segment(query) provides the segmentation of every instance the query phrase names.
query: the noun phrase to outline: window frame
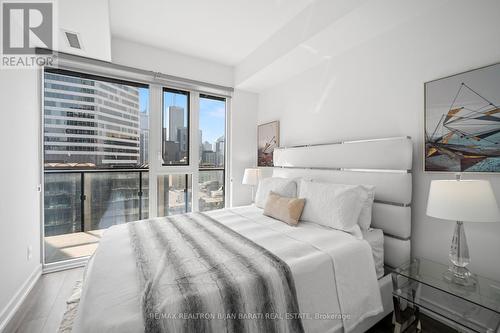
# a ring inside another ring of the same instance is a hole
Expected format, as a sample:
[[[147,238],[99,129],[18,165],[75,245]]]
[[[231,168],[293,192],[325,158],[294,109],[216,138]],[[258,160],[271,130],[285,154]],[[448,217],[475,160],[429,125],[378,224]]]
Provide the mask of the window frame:
[[[157,187],[161,177],[176,176],[184,176],[184,181],[186,185],[184,188],[184,194],[185,200],[184,207],[185,213],[193,212],[193,194],[194,186],[192,180],[194,175],[190,173],[182,173],[172,172],[165,174],[160,174],[156,175]],[[173,216],[168,214],[166,215],[162,214],[162,215],[159,214],[159,210],[160,204],[158,196],[156,199],[156,208],[155,213],[157,217]],[[186,200],[188,195],[190,191],[191,197],[191,204]],[[191,183],[191,186],[188,185]],[[191,210],[188,208],[191,207]],[[158,190],[156,193],[158,194]]]
[[[110,76],[111,77],[89,73],[81,72],[77,70],[71,70],[60,68],[46,67],[42,70],[46,73],[77,77],[83,79],[102,81],[110,83],[133,86],[141,88],[148,88],[151,86],[147,83],[134,81],[125,79],[121,79]]]
[[[198,192],[196,186],[198,186],[199,161],[190,156],[188,165],[172,166],[163,166],[158,155],[161,150],[161,134],[163,107],[162,95],[164,87],[190,92],[189,102],[190,148],[189,152],[193,151],[193,143],[197,142],[199,125],[197,115],[199,104],[199,95],[204,94],[215,97],[220,97],[226,99],[226,121],[225,134],[224,207],[231,207],[230,196],[232,189],[232,180],[230,176],[232,171],[232,166],[230,158],[231,150],[231,120],[232,100],[234,89],[230,87],[222,86],[139,69],[111,63],[60,53],[56,67],[47,66],[38,70],[38,85],[39,116],[38,141],[39,179],[38,190],[42,200],[40,207],[40,227],[41,231],[40,240],[41,260],[43,273],[52,272],[85,265],[90,257],[82,257],[49,264],[45,262],[44,225],[44,207],[43,203],[44,183],[44,89],[45,71],[67,71],[75,74],[82,73],[87,77],[93,77],[107,81],[115,81],[149,87],[149,164],[148,181],[149,195],[148,199],[149,207],[148,219],[157,217],[157,176],[163,174],[182,173],[191,174],[191,186],[192,196],[191,211],[198,211]]]
[[[61,64],[58,68],[50,67],[43,67],[38,70],[38,84],[39,115],[38,142],[39,148],[38,152],[39,168],[40,171],[39,176],[40,182],[36,188],[40,194],[40,262],[42,266],[43,273],[53,272],[79,266],[85,265],[90,257],[86,256],[52,262],[46,261],[45,242],[45,173],[73,173],[80,174],[80,184],[81,198],[80,196],[81,221],[82,227],[84,216],[84,202],[82,194],[85,198],[83,178],[84,173],[118,173],[122,172],[127,173],[132,172],[137,173],[139,179],[138,198],[138,203],[139,219],[144,215],[143,205],[144,201],[143,182],[144,172],[150,177],[150,167],[152,159],[150,154],[148,166],[123,166],[107,168],[85,169],[80,168],[70,169],[62,169],[54,168],[46,169],[45,164],[45,109],[46,105],[45,96],[45,91],[46,73],[51,74],[70,76],[85,79],[94,80],[131,86],[141,88],[149,88],[148,115],[152,114],[150,105],[152,84],[147,81],[133,76],[127,77],[120,75],[108,74],[105,70],[96,72],[93,68],[82,67],[78,66],[65,66]],[[149,144],[148,149],[151,153],[152,148]],[[149,127],[151,131],[152,124],[149,121]]]
[[[67,76],[88,80],[98,81],[148,89],[149,101],[151,101],[151,85],[147,83],[138,81],[134,81],[110,76],[110,77],[99,75],[78,70],[60,68],[46,67],[41,69],[40,68],[41,76],[40,94],[41,104],[40,102],[41,108],[41,159],[42,173],[45,172],[45,159],[46,155],[45,148],[46,143],[45,138],[45,127],[46,123],[45,114],[46,110],[45,109],[46,104],[45,97],[45,85],[47,78],[46,73],[51,74]],[[140,164],[136,165],[115,166],[107,167],[100,167],[95,169],[103,171],[122,170],[126,171],[128,169],[132,170],[136,169],[149,170],[149,166],[152,162],[149,159],[147,167],[141,167]],[[81,118],[80,122],[96,122],[96,119],[85,118]],[[151,109],[152,108],[148,107],[148,117],[150,117]],[[75,110],[75,113],[79,112],[86,113],[83,110]],[[94,131],[100,131],[97,126]],[[52,168],[49,170],[57,170],[57,168]],[[149,122],[150,131],[151,129],[151,122]],[[85,128],[79,130],[89,130]]]
[[[228,116],[229,112],[228,103],[228,98],[211,94],[199,93],[199,99],[203,98],[206,99],[211,99],[224,102],[225,107],[224,128],[224,163],[223,167],[212,167],[214,168],[206,167],[200,167],[199,162],[198,163],[198,172],[209,171],[222,171],[223,187],[223,196],[224,200],[223,205],[224,209],[228,203],[228,199],[226,195],[227,191],[227,185],[232,182],[225,177],[229,174],[226,170],[228,166],[228,144],[227,146],[228,139],[227,139],[229,131],[228,130]],[[197,189],[197,193],[196,198],[198,207],[199,201],[198,193],[199,189]],[[200,109],[198,108],[198,119],[199,117]],[[198,123],[198,131],[200,128],[199,121]],[[197,185],[199,188],[199,180]],[[198,107],[199,107],[199,100],[198,102]]]
[[[189,166],[191,161],[191,113],[191,91],[187,90],[182,90],[165,86],[163,86],[162,89],[161,101],[162,99],[161,108],[161,131],[160,135],[161,139],[161,155],[163,160],[162,162],[162,166],[167,167],[182,167]],[[164,98],[165,92],[178,93],[187,96],[187,141],[188,141],[187,145],[188,147],[186,159],[188,161],[185,163],[176,163],[168,164],[170,163],[165,163],[163,153],[165,144],[165,140],[163,128],[165,119],[165,102]]]

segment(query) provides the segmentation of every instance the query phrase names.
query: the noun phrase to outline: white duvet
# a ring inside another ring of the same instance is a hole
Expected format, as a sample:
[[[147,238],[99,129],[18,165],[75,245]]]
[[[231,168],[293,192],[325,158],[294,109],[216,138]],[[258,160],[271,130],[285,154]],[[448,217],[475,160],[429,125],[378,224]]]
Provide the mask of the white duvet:
[[[298,302],[304,327],[306,332],[350,332],[365,318],[376,315],[383,311],[379,286],[370,245],[365,240],[359,240],[349,234],[309,223],[300,223],[296,228],[262,215],[262,210],[252,206],[214,211],[207,214],[272,252],[286,262],[290,268],[294,279]],[[105,233],[95,254],[88,265],[78,312],[73,329],[74,333],[90,333],[107,332],[111,333],[144,332],[144,328],[140,305],[139,281],[129,237],[128,230],[125,225],[118,225],[111,228]]]

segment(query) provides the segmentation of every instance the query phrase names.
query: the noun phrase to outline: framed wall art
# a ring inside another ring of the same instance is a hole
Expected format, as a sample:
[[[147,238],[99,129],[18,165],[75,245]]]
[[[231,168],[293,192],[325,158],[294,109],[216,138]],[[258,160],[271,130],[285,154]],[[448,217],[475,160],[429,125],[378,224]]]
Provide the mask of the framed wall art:
[[[426,171],[459,172],[500,172],[500,63],[499,63],[425,83],[425,154],[424,158]]]
[[[258,140],[257,144],[258,148],[258,167],[270,167],[274,166],[273,157],[274,149],[279,146],[279,121],[274,121],[264,124],[258,125],[258,131],[257,136]]]

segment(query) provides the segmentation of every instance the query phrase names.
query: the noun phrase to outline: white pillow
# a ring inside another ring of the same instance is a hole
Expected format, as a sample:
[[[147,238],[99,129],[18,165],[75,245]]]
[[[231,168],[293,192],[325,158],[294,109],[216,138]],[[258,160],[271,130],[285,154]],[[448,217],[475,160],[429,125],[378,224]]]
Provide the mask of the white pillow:
[[[255,205],[260,208],[264,208],[269,194],[271,191],[285,197],[297,197],[297,183],[293,180],[285,178],[269,177],[271,178],[264,178],[260,180],[258,186],[255,199]]]
[[[360,185],[360,189],[362,193],[363,203],[359,218],[358,223],[361,229],[366,231],[370,228],[372,217],[372,211],[375,193],[375,186],[369,185]]]
[[[361,199],[363,203],[359,218],[358,219],[358,224],[361,230],[367,231],[370,228],[372,219],[372,211],[375,193],[375,186],[371,185],[345,185],[348,186],[356,186],[360,193]],[[300,187],[297,191],[300,192]],[[313,180],[306,180],[309,181],[315,181]]]
[[[306,181],[302,180],[300,186],[300,192],[298,197],[306,199],[306,203],[300,220],[316,223],[328,227],[344,231],[352,234],[360,240],[362,236],[358,221],[363,204],[362,192],[359,185],[347,185]]]

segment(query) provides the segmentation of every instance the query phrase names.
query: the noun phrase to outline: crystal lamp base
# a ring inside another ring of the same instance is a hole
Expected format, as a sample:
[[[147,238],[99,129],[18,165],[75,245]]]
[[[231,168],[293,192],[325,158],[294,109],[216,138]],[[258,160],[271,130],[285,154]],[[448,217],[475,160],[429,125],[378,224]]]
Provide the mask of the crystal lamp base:
[[[472,287],[476,285],[477,281],[476,275],[472,273],[465,267],[454,266],[450,266],[448,270],[443,273],[443,277],[446,281],[462,286],[468,287]]]
[[[452,264],[448,270],[443,275],[444,279],[448,282],[463,286],[474,286],[477,280],[474,274],[471,273],[466,267],[470,262],[469,251],[465,234],[464,226],[462,221],[457,221],[455,228],[449,255],[450,260]]]

